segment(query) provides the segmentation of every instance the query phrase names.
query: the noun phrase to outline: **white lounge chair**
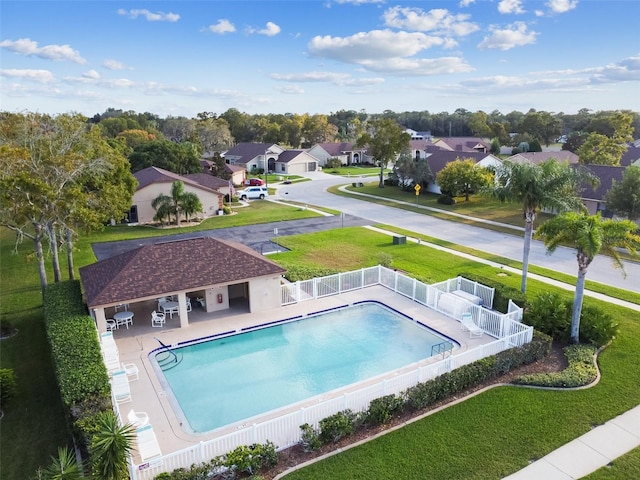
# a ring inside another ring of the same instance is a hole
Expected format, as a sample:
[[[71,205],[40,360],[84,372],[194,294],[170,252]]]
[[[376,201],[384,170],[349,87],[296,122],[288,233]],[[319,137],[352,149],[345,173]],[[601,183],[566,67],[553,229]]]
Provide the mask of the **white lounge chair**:
[[[155,434],[151,425],[148,424],[136,430],[137,442],[137,449],[143,462],[153,458],[162,456],[162,454]]]
[[[134,381],[139,379],[139,370],[136,364],[134,363],[126,363],[122,365],[122,369],[124,369],[130,381]]]
[[[125,370],[118,370],[113,372],[112,377],[111,383],[112,387],[112,391],[117,403],[126,403],[132,401],[132,398],[128,378]]]
[[[152,313],[152,317],[151,324],[152,322],[152,327],[163,327],[166,321],[165,313],[161,313],[154,311]]]
[[[127,416],[128,422],[135,426],[137,428],[143,427],[149,423],[149,418],[147,412],[135,412],[132,408],[129,412]]]
[[[476,338],[480,337],[484,334],[484,330],[476,325],[470,313],[464,313],[461,317],[461,327],[463,331],[470,331],[470,338]]]

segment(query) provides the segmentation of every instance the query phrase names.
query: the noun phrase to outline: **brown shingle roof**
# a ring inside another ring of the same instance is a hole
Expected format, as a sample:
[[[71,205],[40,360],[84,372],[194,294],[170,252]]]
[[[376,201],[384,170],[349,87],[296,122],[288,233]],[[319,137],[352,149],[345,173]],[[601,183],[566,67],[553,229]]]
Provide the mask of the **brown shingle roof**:
[[[176,181],[180,181],[184,183],[222,195],[217,189],[228,184],[228,182],[203,173],[181,175],[156,167],[148,167],[133,174],[138,181],[138,186],[136,190],[138,191],[154,183],[172,183]],[[213,179],[221,180],[219,186]]]
[[[196,290],[213,285],[243,282],[256,277],[282,275],[286,270],[242,244],[206,237],[164,242],[144,246],[81,268],[80,273],[88,306],[93,307],[121,303],[131,303],[141,299],[158,297],[184,290]]]

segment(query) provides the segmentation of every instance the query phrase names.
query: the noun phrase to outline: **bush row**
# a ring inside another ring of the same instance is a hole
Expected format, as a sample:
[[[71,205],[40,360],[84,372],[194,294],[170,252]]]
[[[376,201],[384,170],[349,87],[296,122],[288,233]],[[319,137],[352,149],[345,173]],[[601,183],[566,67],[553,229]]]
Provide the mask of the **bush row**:
[[[472,281],[474,281],[495,289],[493,305],[493,309],[503,313],[508,312],[508,303],[510,299],[519,306],[525,308],[527,304],[527,299],[526,294],[517,289],[505,285],[493,279],[470,273],[458,273],[458,275]]]
[[[278,454],[275,446],[271,441],[264,444],[255,444],[248,446],[240,446],[225,455],[215,457],[211,461],[192,465],[189,469],[183,468],[178,468],[169,473],[162,473],[156,476],[155,480],[199,480],[232,479],[242,475],[248,474],[254,477],[259,472],[270,468],[276,465],[278,461]]]
[[[550,335],[561,342],[566,343],[570,342],[573,302],[557,293],[547,292],[539,295],[531,302],[525,314],[523,321],[537,329]],[[598,347],[606,344],[614,338],[617,333],[619,325],[608,313],[593,305],[583,304],[580,319],[580,342],[589,343]]]
[[[44,305],[45,323],[52,356],[52,360],[61,396],[73,425],[76,437],[84,443],[83,448],[88,445],[92,434],[97,430],[97,414],[110,409],[110,386],[107,372],[102,360],[99,342],[93,319],[86,314],[79,281],[75,280],[55,283],[47,286],[44,296]]]
[[[595,381],[598,375],[597,368],[594,361],[594,355],[597,349],[592,345],[581,345],[572,345],[565,347],[564,353],[568,361],[568,367],[560,372],[534,374],[521,376],[514,380],[514,383],[522,385],[531,385],[548,387],[569,388],[581,387],[589,384]]]
[[[339,272],[337,270],[310,266],[288,265],[282,265],[287,271],[285,275],[287,279],[292,282],[308,280],[315,277],[320,277],[333,275]]]
[[[0,371],[0,408],[10,399],[14,397],[17,393],[17,379],[15,373],[13,369],[8,369],[2,368]]]
[[[548,335],[535,331],[533,340],[528,344],[510,349],[453,370],[426,382],[420,383],[397,395],[389,395],[373,400],[367,410],[356,414],[350,410],[342,411],[320,420],[318,430],[307,424],[301,425],[301,445],[306,452],[319,449],[322,445],[334,443],[364,427],[372,427],[386,423],[405,410],[420,411],[455,394],[500,376],[519,366],[531,363],[548,355],[552,340]]]

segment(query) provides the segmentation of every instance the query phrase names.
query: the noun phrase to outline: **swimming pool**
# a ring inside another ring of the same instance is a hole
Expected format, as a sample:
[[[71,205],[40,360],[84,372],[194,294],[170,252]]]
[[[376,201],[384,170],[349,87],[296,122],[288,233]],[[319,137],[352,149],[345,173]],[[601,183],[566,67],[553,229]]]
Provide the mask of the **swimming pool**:
[[[443,345],[452,349],[454,341],[377,302],[365,302],[359,304],[316,314],[293,320],[283,320],[267,327],[239,334],[184,345],[173,349],[179,362],[175,363],[166,351],[155,351],[151,354],[163,385],[185,430],[190,433],[203,433],[323,394],[413,363],[431,356],[434,345]]]

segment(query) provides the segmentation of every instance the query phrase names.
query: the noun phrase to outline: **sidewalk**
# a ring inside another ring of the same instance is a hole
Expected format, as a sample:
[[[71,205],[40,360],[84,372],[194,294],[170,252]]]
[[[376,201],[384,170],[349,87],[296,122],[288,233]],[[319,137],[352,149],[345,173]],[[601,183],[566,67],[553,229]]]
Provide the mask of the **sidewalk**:
[[[571,480],[581,478],[607,465],[616,458],[621,456],[640,445],[640,406],[638,406],[598,427],[580,437],[568,443],[519,471],[505,478],[505,480]]]

